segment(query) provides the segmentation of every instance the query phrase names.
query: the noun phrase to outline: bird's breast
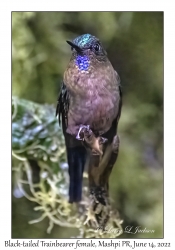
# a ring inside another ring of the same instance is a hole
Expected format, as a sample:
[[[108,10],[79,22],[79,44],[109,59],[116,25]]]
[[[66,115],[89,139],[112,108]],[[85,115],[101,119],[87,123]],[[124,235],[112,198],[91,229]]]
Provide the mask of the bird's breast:
[[[118,84],[116,79],[115,72],[110,64],[105,67],[95,68],[90,64],[88,70],[82,72],[79,68],[75,66],[74,69],[70,69],[65,73],[64,77],[65,77],[64,81],[69,91],[70,99],[70,103],[68,117],[68,126],[81,125],[79,124],[90,125],[93,130],[97,131],[101,134],[109,130],[110,127],[117,114],[118,107],[119,95]]]

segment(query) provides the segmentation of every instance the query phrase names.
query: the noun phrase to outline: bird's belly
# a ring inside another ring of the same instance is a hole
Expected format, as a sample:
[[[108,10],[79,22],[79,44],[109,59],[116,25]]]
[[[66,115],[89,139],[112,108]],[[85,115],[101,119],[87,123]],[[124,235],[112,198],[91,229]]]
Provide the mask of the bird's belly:
[[[72,130],[72,134],[76,134],[78,128],[81,124],[86,125],[90,125],[91,129],[95,132],[102,134],[108,131],[115,117],[116,113],[116,106],[114,102],[113,104],[112,98],[108,96],[95,96],[94,98],[90,98],[82,100],[74,100],[70,109],[68,116],[68,130]]]

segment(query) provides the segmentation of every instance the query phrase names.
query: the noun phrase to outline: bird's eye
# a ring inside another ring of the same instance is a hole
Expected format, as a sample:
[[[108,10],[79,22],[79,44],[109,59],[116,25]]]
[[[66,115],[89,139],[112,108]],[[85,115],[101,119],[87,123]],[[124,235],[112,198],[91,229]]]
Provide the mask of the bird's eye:
[[[95,44],[94,47],[95,51],[99,52],[98,51],[100,50],[100,45],[99,44]]]

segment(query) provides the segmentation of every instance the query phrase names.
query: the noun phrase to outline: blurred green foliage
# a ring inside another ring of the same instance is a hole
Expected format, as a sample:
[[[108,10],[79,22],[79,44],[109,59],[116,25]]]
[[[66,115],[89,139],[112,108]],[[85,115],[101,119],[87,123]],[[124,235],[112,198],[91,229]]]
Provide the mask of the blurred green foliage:
[[[90,33],[100,38],[114,67],[120,75],[123,93],[123,106],[121,118],[119,123],[120,149],[119,156],[110,178],[110,191],[115,207],[119,209],[121,216],[124,220],[124,228],[129,225],[134,227],[139,226],[145,228],[155,230],[155,233],[140,233],[134,234],[124,233],[121,238],[163,238],[163,12],[12,12],[12,91],[14,95],[39,103],[47,103],[56,105],[59,89],[63,74],[69,60],[71,52],[65,41],[84,33]],[[46,235],[47,222],[43,221],[35,226],[27,224],[35,215],[30,202],[23,198],[19,199],[13,197],[12,237],[25,238],[37,237],[46,238],[70,237],[73,232],[68,230],[64,231],[59,226],[55,227],[50,235]]]

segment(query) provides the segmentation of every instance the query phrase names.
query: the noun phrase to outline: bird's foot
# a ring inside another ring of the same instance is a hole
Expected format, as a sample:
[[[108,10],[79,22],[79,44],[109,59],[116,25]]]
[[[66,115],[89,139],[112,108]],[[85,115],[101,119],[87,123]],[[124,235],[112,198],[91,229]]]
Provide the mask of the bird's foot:
[[[92,130],[91,130],[89,125],[80,125],[80,127],[76,137],[76,139],[81,140],[85,142],[85,146],[89,147],[94,155],[103,155],[103,143],[104,145],[107,141],[107,139],[103,137],[96,137]]]
[[[90,126],[88,125],[80,125],[79,130],[76,136],[76,139],[79,140],[84,140],[84,134],[86,131],[86,134],[89,130],[90,132]]]

